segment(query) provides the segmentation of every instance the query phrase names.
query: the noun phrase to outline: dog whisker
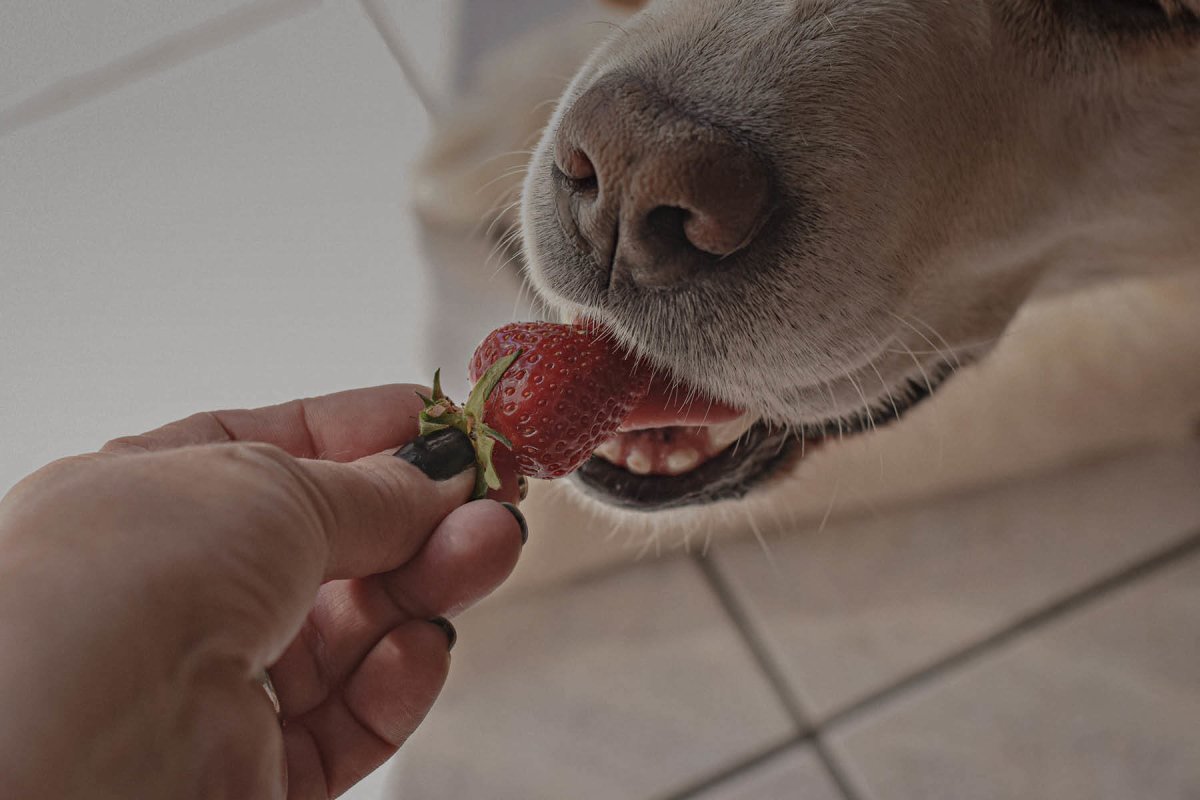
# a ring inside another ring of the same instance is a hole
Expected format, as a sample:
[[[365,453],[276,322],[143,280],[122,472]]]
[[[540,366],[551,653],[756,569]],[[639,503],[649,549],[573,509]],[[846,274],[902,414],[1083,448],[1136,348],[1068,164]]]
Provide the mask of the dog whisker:
[[[502,274],[509,265],[521,258],[521,254],[517,252],[512,254],[502,262],[489,274],[488,279],[489,282],[494,280],[501,274]]]
[[[951,355],[941,351],[938,347],[931,339],[903,317],[893,312],[888,311],[889,315],[895,319],[917,335],[936,352],[939,357],[944,360],[950,360]],[[956,369],[961,365],[956,354],[952,354]]]
[[[831,383],[825,380],[821,381],[825,387],[829,397],[833,413],[837,414],[836,421],[839,441],[843,440],[845,432],[842,419],[842,415],[837,412],[838,403]]]
[[[893,415],[893,419],[898,419],[901,414],[900,410],[890,386],[879,371],[876,361],[873,358],[868,364],[874,372],[887,396]]]
[[[484,191],[497,183],[525,173],[528,167],[524,163],[522,165],[505,170],[496,176],[478,186],[475,193],[477,196],[484,193]]]
[[[474,167],[480,168],[491,165],[492,163],[501,159],[522,156],[530,159],[536,152],[534,148],[521,149],[505,151],[500,153],[493,154],[478,162]]]
[[[839,474],[836,479],[830,498],[820,523],[815,534],[819,537],[824,531],[834,510],[839,494],[841,486],[841,475]]]
[[[954,359],[956,368],[962,368],[962,363],[957,352],[951,347],[947,341],[936,328],[915,315],[909,313],[908,318],[920,325],[927,330],[946,348],[945,352],[950,354]],[[935,347],[937,345],[930,345]]]
[[[763,533],[756,520],[754,515],[747,506],[742,505],[738,507],[743,511],[746,523],[751,530],[762,552],[768,566],[777,579],[782,579],[783,575]]]
[[[611,20],[606,20],[601,19],[597,20],[591,20],[584,24],[589,25],[603,25],[614,29],[625,36],[629,36],[629,31],[617,23]]]
[[[862,401],[865,414],[872,433],[877,433],[874,412],[859,382],[855,380],[852,374],[848,374],[845,376],[857,392]],[[885,473],[884,458],[882,449],[879,449],[880,469],[879,478],[882,483]]]
[[[505,215],[520,205],[520,199],[519,197],[498,210],[495,214],[493,219],[483,234],[483,238],[487,239],[491,237],[496,226],[502,222]],[[517,223],[512,226],[516,227]]]
[[[902,347],[906,349],[921,375],[929,395],[933,395],[934,389],[933,384],[919,358],[914,354],[901,342]],[[944,463],[944,426],[938,423],[938,468],[941,469]]]

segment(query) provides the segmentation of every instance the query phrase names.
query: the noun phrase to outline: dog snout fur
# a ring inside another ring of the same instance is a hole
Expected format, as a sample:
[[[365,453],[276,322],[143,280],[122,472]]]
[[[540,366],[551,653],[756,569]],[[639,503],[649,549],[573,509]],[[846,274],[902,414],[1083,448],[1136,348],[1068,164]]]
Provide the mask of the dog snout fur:
[[[914,384],[928,390],[937,373],[987,354],[1027,298],[1085,285],[1099,276],[1183,270],[1194,264],[1198,229],[1185,219],[1197,205],[1198,62],[1188,17],[1159,6],[1152,17],[1081,3],[1069,14],[1037,0],[984,0],[968,3],[712,0],[657,0],[613,34],[575,75],[535,154],[524,182],[521,227],[529,278],[542,300],[566,314],[593,318],[682,382],[779,424],[821,424],[893,416]]]
[[[636,79],[605,79],[588,88],[565,113],[556,135],[555,157],[559,216],[565,231],[591,252],[598,268],[609,271],[609,282],[627,281],[645,288],[667,288],[678,285],[702,270],[718,268],[722,260],[748,246],[768,218],[771,206],[771,172],[765,160],[734,134],[678,109]]]

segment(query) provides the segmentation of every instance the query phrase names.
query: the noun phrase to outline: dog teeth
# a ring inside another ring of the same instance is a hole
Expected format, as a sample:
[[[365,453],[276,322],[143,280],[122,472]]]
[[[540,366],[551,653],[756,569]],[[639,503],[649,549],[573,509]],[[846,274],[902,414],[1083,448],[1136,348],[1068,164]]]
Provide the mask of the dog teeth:
[[[595,449],[594,454],[605,460],[615,463],[620,457],[621,453],[621,449],[616,439],[610,439]]]
[[[747,413],[736,420],[706,427],[705,431],[708,437],[710,451],[716,453],[726,449],[745,433],[753,425],[754,419]]]
[[[645,475],[649,474],[652,468],[652,463],[648,456],[640,449],[634,447],[627,457],[625,466],[631,472],[637,475]]]
[[[674,451],[668,454],[666,461],[666,468],[669,475],[679,475],[690,471],[694,469],[699,465],[701,458],[700,453],[690,448]]]

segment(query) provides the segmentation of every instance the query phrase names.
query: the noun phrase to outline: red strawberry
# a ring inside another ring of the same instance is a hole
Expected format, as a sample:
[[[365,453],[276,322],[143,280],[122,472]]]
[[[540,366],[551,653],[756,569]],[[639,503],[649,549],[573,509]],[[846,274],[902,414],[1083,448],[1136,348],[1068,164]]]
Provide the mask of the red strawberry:
[[[545,323],[516,323],[491,332],[476,350],[468,371],[475,386],[467,403],[460,409],[443,396],[437,381],[422,418],[422,433],[453,425],[467,432],[476,442],[481,468],[477,494],[500,485],[491,458],[495,442],[510,448],[519,474],[540,478],[559,478],[579,468],[599,445],[608,440],[647,393],[650,371],[637,365],[635,358],[621,349],[607,332],[588,326]]]

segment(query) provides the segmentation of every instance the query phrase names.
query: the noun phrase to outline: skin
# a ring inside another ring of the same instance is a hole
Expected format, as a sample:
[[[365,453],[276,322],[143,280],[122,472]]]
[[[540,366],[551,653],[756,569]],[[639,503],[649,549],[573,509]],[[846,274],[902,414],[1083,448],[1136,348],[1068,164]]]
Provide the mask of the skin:
[[[256,410],[199,414],[140,436],[113,440],[99,452],[55,462],[21,482],[0,505],[0,793],[15,797],[327,798],[339,795],[391,756],[425,717],[443,685],[450,663],[447,634],[428,619],[459,612],[487,595],[511,573],[521,549],[520,526],[512,514],[493,499],[469,502],[474,469],[438,484],[390,453],[416,435],[417,387],[398,385],[348,392]],[[282,707],[279,719],[257,678],[268,665]]]

